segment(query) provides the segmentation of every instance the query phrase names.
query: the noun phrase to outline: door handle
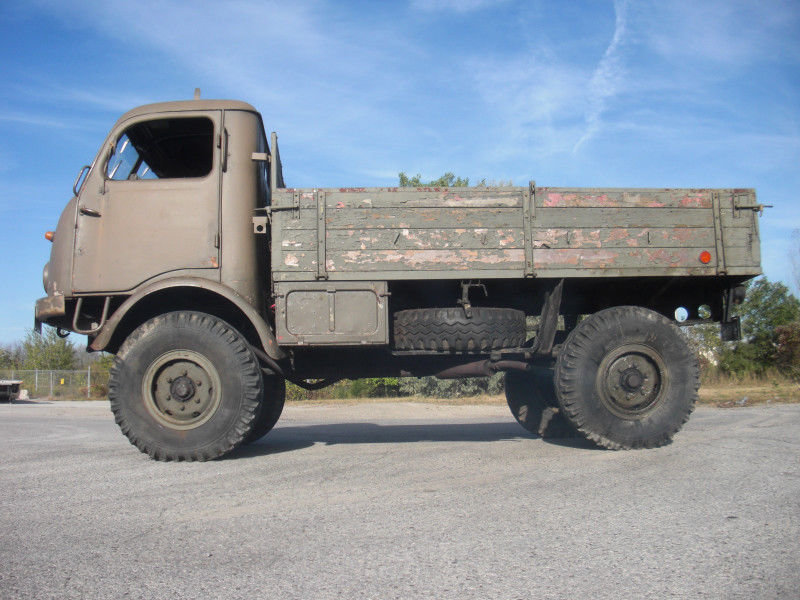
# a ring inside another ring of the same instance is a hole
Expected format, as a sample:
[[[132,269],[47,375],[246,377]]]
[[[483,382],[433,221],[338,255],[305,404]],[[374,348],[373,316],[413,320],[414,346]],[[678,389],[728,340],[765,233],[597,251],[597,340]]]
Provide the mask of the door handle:
[[[80,206],[79,208],[79,212],[84,215],[95,217],[100,217],[101,213],[99,211],[84,206]]]

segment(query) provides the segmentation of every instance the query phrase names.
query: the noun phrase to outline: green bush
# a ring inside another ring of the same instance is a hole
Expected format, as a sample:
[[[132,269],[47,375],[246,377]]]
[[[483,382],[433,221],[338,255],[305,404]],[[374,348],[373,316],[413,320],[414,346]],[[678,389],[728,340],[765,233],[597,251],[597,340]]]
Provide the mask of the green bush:
[[[776,328],[777,337],[776,344],[776,364],[781,371],[796,379],[800,379],[800,321],[796,321]]]
[[[404,378],[400,384],[400,391],[407,395],[413,395],[426,397],[451,398],[466,396],[474,396],[486,394],[495,395],[503,392],[503,377],[501,373],[490,377],[443,380],[434,377],[410,378]]]
[[[386,377],[388,378],[368,378],[353,380],[344,379],[319,390],[306,390],[287,381],[287,401],[297,401],[331,399],[368,398],[393,397],[401,395],[399,378]]]

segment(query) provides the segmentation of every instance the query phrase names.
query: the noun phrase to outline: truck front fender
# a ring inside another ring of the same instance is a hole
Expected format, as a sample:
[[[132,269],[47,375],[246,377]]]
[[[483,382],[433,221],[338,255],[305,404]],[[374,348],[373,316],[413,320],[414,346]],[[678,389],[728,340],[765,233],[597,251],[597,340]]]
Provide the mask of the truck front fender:
[[[101,351],[106,349],[120,326],[135,307],[140,306],[146,301],[166,292],[188,289],[202,290],[228,302],[236,308],[254,329],[264,350],[272,359],[279,360],[286,356],[278,345],[272,328],[254,307],[232,289],[220,283],[197,277],[182,277],[163,280],[145,286],[137,290],[122,303],[108,319],[100,332],[91,342],[89,346],[92,350]],[[185,308],[181,306],[171,306],[167,304],[163,312]]]

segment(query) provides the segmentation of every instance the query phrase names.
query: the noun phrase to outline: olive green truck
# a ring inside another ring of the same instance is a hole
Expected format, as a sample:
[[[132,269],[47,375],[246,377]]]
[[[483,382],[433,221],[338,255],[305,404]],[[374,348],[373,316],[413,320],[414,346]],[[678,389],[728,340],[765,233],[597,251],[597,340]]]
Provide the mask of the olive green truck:
[[[115,353],[109,386],[110,405],[121,430],[137,448],[158,460],[210,460],[265,435],[277,422],[284,404],[286,380],[311,389],[342,378],[404,376],[475,377],[504,372],[506,394],[513,416],[528,430],[545,436],[552,426],[611,449],[648,448],[667,444],[692,412],[699,384],[697,360],[678,326],[717,321],[724,340],[738,337],[738,322],[730,309],[744,298],[744,282],[761,273],[757,202],[752,189],[599,189],[542,187],[286,188],[275,133],[267,139],[260,114],[246,102],[199,100],[144,105],[119,118],[91,164],[82,169],[55,231],[46,233],[53,246],[43,277],[46,296],[36,301],[35,322],[88,336],[89,350]]]

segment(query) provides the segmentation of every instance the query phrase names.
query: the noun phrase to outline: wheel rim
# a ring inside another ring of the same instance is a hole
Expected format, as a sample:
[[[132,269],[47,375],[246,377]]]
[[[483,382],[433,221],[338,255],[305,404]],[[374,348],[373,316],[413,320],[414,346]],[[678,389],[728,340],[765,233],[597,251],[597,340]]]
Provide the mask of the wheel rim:
[[[668,384],[668,374],[664,361],[655,350],[647,346],[635,344],[619,347],[605,356],[597,371],[596,388],[599,396],[605,407],[619,417],[629,419],[640,418],[654,409],[662,399]]]
[[[221,386],[218,372],[204,356],[191,350],[175,350],[163,354],[150,365],[143,380],[143,397],[145,406],[150,414],[160,423],[172,429],[185,430],[196,428],[207,422],[214,415],[220,404],[221,396]]]

